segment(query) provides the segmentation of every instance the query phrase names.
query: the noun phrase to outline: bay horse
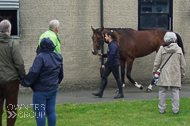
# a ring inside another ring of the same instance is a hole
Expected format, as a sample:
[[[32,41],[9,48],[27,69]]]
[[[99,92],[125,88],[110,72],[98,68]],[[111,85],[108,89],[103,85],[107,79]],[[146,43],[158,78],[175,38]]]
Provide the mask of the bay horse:
[[[120,60],[121,75],[121,79],[124,85],[125,68],[125,64],[127,61],[127,70],[126,75],[129,80],[132,84],[140,89],[143,89],[143,86],[134,81],[131,76],[132,66],[135,59],[136,58],[142,57],[150,54],[155,51],[157,52],[159,49],[161,45],[165,44],[164,39],[163,39],[166,32],[170,31],[166,29],[153,29],[149,30],[139,31],[129,28],[105,28],[103,27],[98,29],[94,29],[91,25],[91,28],[93,32],[92,38],[93,44],[92,51],[93,55],[97,55],[99,51],[104,44],[104,42],[107,43],[104,38],[105,38],[105,33],[106,33],[112,30],[116,31],[119,34],[120,38],[119,48]],[[178,46],[179,45],[180,46],[184,54],[184,50],[182,40],[180,36],[176,33]],[[153,90],[151,84],[150,84],[147,89],[148,92]]]

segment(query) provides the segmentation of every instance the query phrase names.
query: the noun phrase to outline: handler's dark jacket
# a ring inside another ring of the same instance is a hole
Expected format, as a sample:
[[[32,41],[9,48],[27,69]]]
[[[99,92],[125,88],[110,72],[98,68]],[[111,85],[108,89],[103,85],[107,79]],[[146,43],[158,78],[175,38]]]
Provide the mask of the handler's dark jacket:
[[[26,87],[30,87],[32,88],[34,92],[47,92],[55,89],[58,88],[58,84],[62,81],[63,77],[63,59],[60,53],[54,52],[55,46],[52,41],[48,38],[44,38],[43,40],[42,38],[40,49],[41,52],[37,55],[33,63],[33,66],[30,68],[29,72],[22,81],[22,83],[21,84]]]
[[[107,57],[107,62],[105,63],[105,67],[108,66],[118,66],[120,64],[119,59],[120,59],[119,55],[119,51],[118,46],[115,41],[111,41],[108,45],[107,54],[104,54],[103,57]]]
[[[0,31],[0,85],[8,83],[18,79],[18,80],[24,78],[25,74],[24,63],[22,56],[20,52],[20,49],[18,43],[13,40],[12,37],[4,33],[1,33]]]

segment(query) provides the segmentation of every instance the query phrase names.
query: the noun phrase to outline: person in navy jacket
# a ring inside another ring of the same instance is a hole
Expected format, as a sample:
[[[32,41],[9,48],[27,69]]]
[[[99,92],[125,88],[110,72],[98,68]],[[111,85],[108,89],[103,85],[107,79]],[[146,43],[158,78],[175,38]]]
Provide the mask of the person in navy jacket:
[[[36,57],[31,68],[30,68],[29,72],[24,78],[21,82],[22,85],[26,87],[31,87],[34,93],[33,96],[33,109],[35,113],[35,117],[37,124],[37,126],[45,126],[46,124],[46,118],[45,114],[47,115],[48,123],[48,125],[55,126],[56,124],[56,115],[55,111],[56,97],[58,90],[58,84],[60,84],[64,76],[63,73],[63,59],[61,55],[61,54],[54,52],[55,46],[52,41],[48,38],[43,38],[41,41],[40,52]]]
[[[102,76],[102,83],[100,89],[97,93],[91,93],[95,96],[100,96],[98,97],[102,98],[104,89],[107,85],[107,78],[111,72],[112,72],[118,85],[119,91],[118,95],[115,97],[114,97],[115,99],[119,98],[123,98],[124,97],[122,87],[122,82],[120,78],[119,71],[119,66],[120,64],[119,59],[120,59],[119,55],[119,51],[118,47],[119,43],[119,36],[117,32],[112,30],[109,32],[105,33],[105,40],[109,43],[108,45],[107,54],[100,54],[101,57],[107,57],[107,61],[103,66],[102,64],[102,69],[105,69]]]

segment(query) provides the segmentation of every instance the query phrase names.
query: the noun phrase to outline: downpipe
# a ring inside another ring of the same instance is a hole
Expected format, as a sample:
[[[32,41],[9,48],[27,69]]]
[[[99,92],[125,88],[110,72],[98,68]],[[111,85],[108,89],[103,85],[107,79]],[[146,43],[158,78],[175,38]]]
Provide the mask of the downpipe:
[[[100,14],[101,28],[102,28],[104,24],[102,23],[104,23],[103,20],[103,0],[100,0]],[[104,59],[102,56],[101,61],[100,74],[101,78],[102,76],[103,71],[102,66],[104,63]],[[104,46],[102,46],[101,50],[101,54],[104,54]]]

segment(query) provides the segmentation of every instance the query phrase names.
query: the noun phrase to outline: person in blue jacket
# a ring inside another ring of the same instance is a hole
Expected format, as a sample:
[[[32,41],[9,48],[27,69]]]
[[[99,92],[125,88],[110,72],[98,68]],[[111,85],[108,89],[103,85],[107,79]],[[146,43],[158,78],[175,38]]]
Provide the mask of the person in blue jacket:
[[[24,78],[21,82],[22,85],[26,87],[31,87],[34,93],[33,94],[33,109],[35,113],[35,117],[37,124],[37,126],[45,126],[46,124],[46,116],[44,115],[47,115],[48,123],[49,126],[55,126],[56,124],[56,115],[55,111],[56,97],[58,90],[58,84],[60,84],[64,76],[63,73],[63,59],[60,53],[54,52],[55,46],[52,41],[48,38],[43,38],[41,41],[41,48],[40,52],[36,57],[31,68],[30,68],[29,72]]]
[[[112,71],[113,76],[114,74],[115,80],[116,80],[118,85],[119,91],[118,95],[115,97],[114,97],[115,99],[120,98],[124,98],[122,87],[122,82],[120,78],[119,71],[119,66],[120,64],[119,59],[120,59],[119,55],[119,51],[118,47],[119,43],[119,36],[117,32],[112,30],[109,32],[105,33],[105,39],[108,44],[107,54],[100,54],[101,57],[107,57],[107,61],[103,66],[102,64],[102,69],[105,69],[102,76],[102,83],[100,88],[98,92],[96,93],[91,93],[95,96],[99,96],[97,97],[102,98],[104,89],[107,85],[107,78]]]

